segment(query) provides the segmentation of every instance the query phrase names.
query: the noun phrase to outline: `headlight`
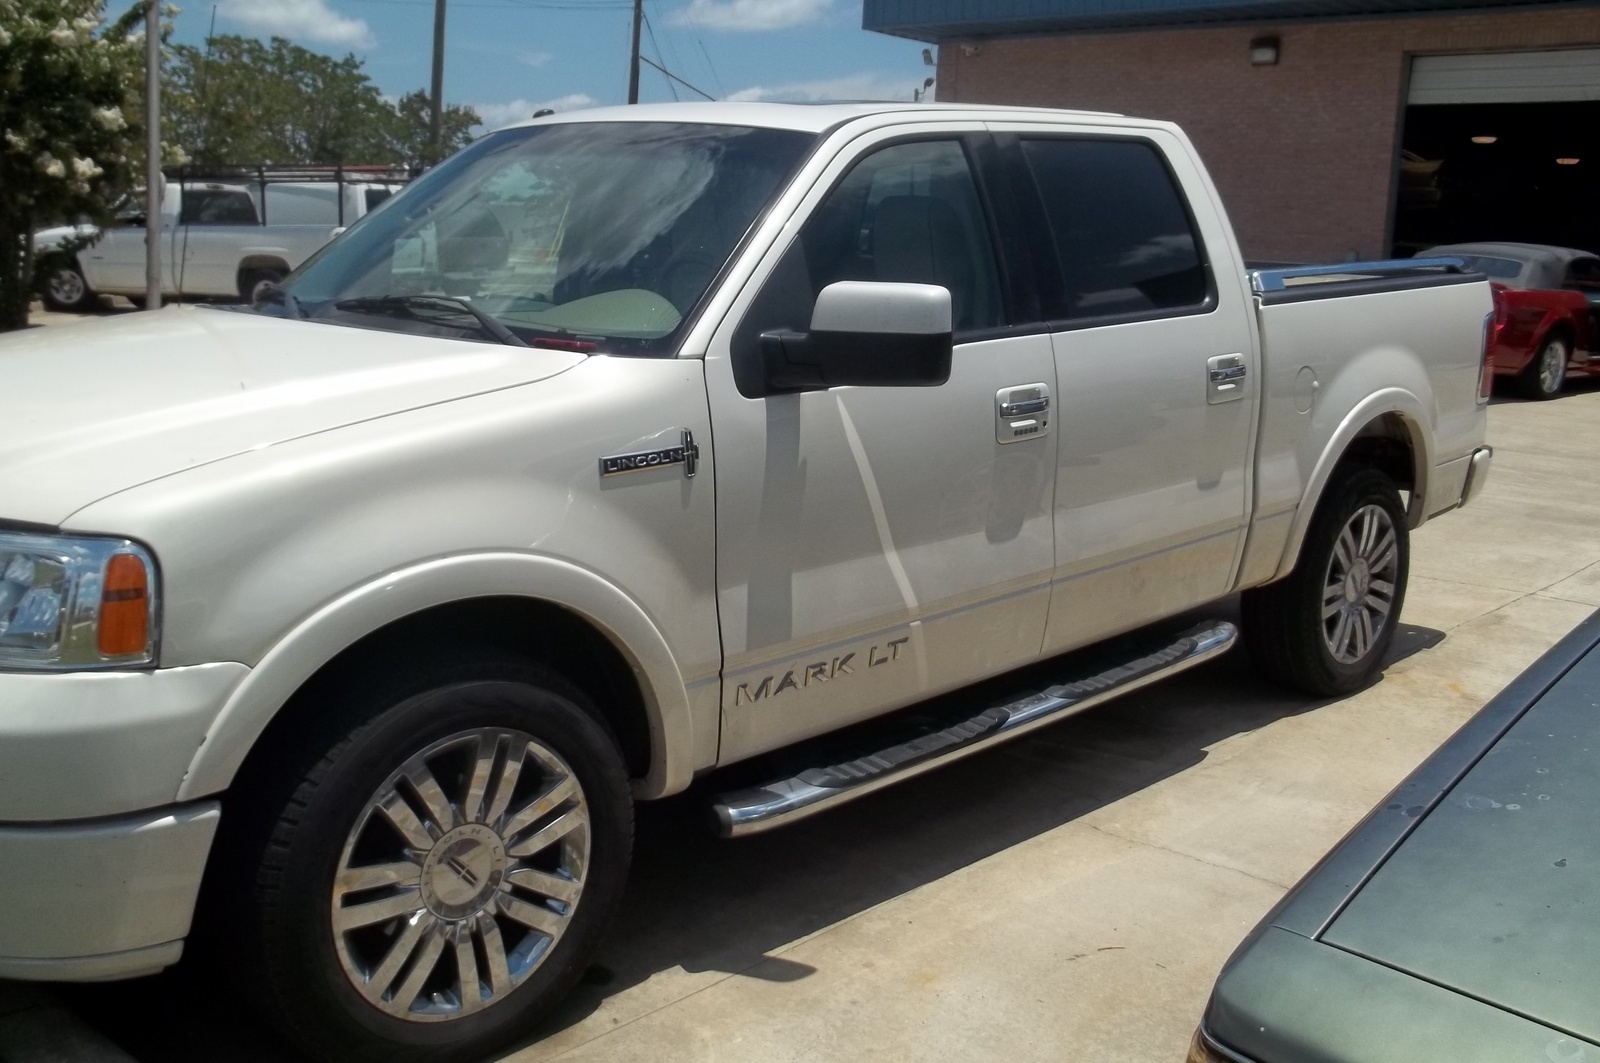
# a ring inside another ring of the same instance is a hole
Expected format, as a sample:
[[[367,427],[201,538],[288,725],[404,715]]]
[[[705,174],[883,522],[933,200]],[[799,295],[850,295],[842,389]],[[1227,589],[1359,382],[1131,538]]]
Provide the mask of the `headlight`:
[[[0,669],[39,670],[71,670],[136,666],[154,663],[157,643],[158,599],[154,561],[144,548],[126,539],[54,536],[0,531]]]

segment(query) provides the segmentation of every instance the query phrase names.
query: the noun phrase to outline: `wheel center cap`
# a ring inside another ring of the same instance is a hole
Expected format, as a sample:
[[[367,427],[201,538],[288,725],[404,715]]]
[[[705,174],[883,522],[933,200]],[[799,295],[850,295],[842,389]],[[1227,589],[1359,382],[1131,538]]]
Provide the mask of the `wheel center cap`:
[[[1352,566],[1345,580],[1344,596],[1347,602],[1354,602],[1366,596],[1370,589],[1371,581],[1371,572],[1369,563],[1364,559],[1358,559]]]
[[[481,824],[468,824],[446,833],[429,852],[422,865],[421,892],[425,904],[439,918],[452,921],[468,918],[482,909],[499,888],[507,863],[504,843],[495,831]]]

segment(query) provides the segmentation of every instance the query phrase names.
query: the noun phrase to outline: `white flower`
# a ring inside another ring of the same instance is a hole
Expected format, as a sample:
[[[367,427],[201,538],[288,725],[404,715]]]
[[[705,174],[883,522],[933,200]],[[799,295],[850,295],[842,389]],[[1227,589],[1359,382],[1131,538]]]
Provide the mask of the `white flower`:
[[[61,19],[55,28],[50,31],[49,35],[52,41],[59,46],[65,47],[74,43],[76,39],[76,35],[65,19]]]
[[[126,128],[126,121],[119,107],[107,107],[95,108],[92,113],[93,121],[102,128],[111,131],[120,130]]]
[[[0,27],[0,48],[10,44],[12,40],[11,35],[2,27]]]
[[[48,176],[55,178],[64,178],[66,171],[65,165],[61,160],[53,158],[50,153],[44,152],[38,159],[39,168]]]
[[[74,176],[82,183],[100,175],[105,171],[95,163],[93,159],[85,157],[80,157],[73,160],[72,165]]]
[[[174,18],[181,13],[181,8],[174,4],[168,3],[163,7],[162,12],[165,17],[170,18]]]
[[[19,152],[26,153],[29,149],[29,145],[27,139],[8,129],[4,135],[4,139],[11,150]]]

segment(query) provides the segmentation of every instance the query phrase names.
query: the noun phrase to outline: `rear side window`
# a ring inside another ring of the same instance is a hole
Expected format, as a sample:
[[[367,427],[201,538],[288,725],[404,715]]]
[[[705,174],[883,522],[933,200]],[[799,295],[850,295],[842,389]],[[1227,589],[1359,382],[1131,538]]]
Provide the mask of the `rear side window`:
[[[388,188],[369,188],[364,191],[365,203],[365,211],[370,212],[389,198],[394,193]]]
[[[1064,282],[1065,305],[1052,315],[1072,320],[1159,314],[1206,307],[1211,291],[1204,250],[1177,184],[1156,147],[1146,141],[1119,139],[1032,139],[1023,141],[1023,151],[1046,213]]]
[[[247,192],[230,190],[198,189],[190,188],[183,191],[180,224],[188,225],[227,225],[231,224],[254,225],[258,221],[254,204]]]

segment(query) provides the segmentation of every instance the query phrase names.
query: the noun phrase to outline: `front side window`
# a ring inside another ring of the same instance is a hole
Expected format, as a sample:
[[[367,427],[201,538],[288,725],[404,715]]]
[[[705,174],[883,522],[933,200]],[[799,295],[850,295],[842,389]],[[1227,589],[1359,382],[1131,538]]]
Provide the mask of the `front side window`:
[[[480,339],[484,331],[460,306],[464,301],[522,339],[628,353],[671,353],[681,326],[757,217],[795,170],[814,141],[812,134],[707,124],[614,122],[557,124],[504,130],[476,142],[402,191],[387,208],[368,214],[304,266],[287,284],[300,313],[329,322]]]
[[[1155,145],[1138,139],[1024,139],[1022,148],[1047,216],[1065,285],[1065,303],[1060,315],[1070,320],[1159,313],[1206,306],[1211,292],[1203,247],[1177,185]]]

